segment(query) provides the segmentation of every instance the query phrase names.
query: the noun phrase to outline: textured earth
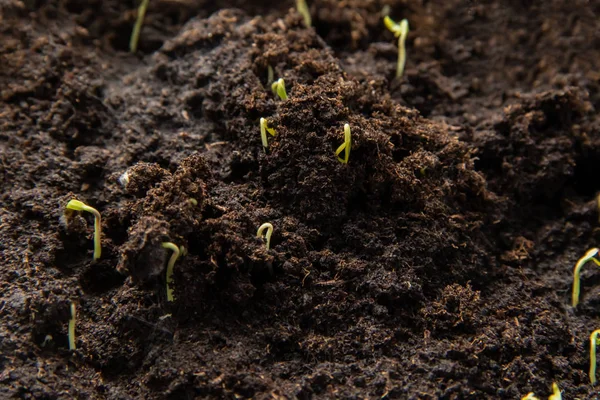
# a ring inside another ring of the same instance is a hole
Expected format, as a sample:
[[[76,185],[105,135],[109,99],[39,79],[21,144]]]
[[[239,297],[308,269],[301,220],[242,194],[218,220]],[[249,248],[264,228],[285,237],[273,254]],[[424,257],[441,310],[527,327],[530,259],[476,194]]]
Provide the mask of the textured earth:
[[[306,28],[292,1],[196,0],[151,0],[136,55],[127,50],[137,11],[137,1],[0,0],[0,397],[30,399],[185,399],[206,398],[313,399],[518,399],[530,392],[546,399],[556,381],[566,399],[593,399],[598,390],[589,383],[589,334],[600,327],[600,271],[591,263],[583,269],[581,304],[570,307],[573,264],[590,248],[600,246],[600,4],[597,0],[499,1],[437,0],[308,0],[314,26]],[[395,80],[397,42],[381,21],[387,13],[395,20],[409,19],[405,76]],[[102,258],[93,261],[93,216],[64,208],[71,198],[84,201],[102,214]],[[188,250],[174,265],[174,302],[166,298],[166,270],[171,251],[161,246],[169,241]],[[344,123],[352,127],[352,147],[348,165],[339,162],[334,152],[344,139]],[[272,94],[268,70],[286,82],[287,101]],[[76,350],[69,350],[68,330],[71,303],[76,306]],[[277,133],[262,147],[259,118],[266,118]],[[266,221],[274,227],[269,249],[255,231]]]

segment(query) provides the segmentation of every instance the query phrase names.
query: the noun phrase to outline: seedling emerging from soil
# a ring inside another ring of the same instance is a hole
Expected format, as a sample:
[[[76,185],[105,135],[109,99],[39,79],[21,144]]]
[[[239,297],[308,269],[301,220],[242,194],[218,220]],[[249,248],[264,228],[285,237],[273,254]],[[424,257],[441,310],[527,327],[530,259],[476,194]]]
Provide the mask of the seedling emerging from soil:
[[[596,382],[596,347],[598,339],[598,334],[600,334],[600,328],[591,333],[590,338],[590,364],[589,375],[591,384],[594,385]]]
[[[138,14],[130,40],[130,50],[133,54],[137,51],[137,47],[142,26],[145,15],[149,2],[149,0],[143,0],[138,9]]]
[[[274,94],[278,95],[282,100],[287,100],[288,98],[285,86],[285,83],[283,78],[279,79],[273,83],[271,87]]]
[[[68,327],[68,333],[69,349],[71,350],[76,350],[75,337],[76,313],[76,307],[74,303],[71,303],[70,306],[71,319],[70,319]]]
[[[390,30],[398,40],[398,60],[396,77],[401,77],[404,71],[406,60],[406,56],[405,43],[406,37],[409,31],[409,25],[407,19],[403,19],[399,24],[395,22],[387,15],[384,19],[384,23],[388,30]]]
[[[549,400],[562,400],[562,395],[560,390],[557,384],[555,383],[552,384],[553,393],[550,397],[549,395]]]
[[[84,211],[89,212],[93,214],[95,219],[94,222],[94,248],[93,259],[96,260],[100,258],[101,254],[101,216],[99,212],[95,209],[78,200],[73,199],[69,201],[66,207],[68,209],[78,211]]]
[[[276,136],[276,132],[274,128],[269,128],[267,124],[268,124],[268,122],[265,118],[261,118],[260,121],[260,128],[262,144],[265,148],[266,150],[268,147],[267,132],[273,136]]]
[[[173,290],[170,285],[173,281],[172,277],[173,273],[173,268],[175,263],[179,257],[181,253],[180,249],[174,243],[170,242],[163,242],[162,247],[166,249],[172,250],[172,254],[168,262],[166,276],[166,281],[167,301],[171,302],[174,301]]]
[[[349,163],[348,162],[351,148],[351,133],[349,124],[344,124],[344,135],[345,139],[344,143],[339,146],[335,153],[339,161],[345,164]],[[343,151],[345,151],[343,159],[338,155]]]
[[[270,248],[270,240],[273,232],[273,228],[272,224],[268,223],[263,223],[259,228],[257,232],[257,237],[261,238],[265,229],[267,230],[267,232],[265,236],[266,240],[266,249],[269,250]]]
[[[539,400],[539,398],[534,395],[534,392],[530,392],[525,396],[520,399],[523,400]]]
[[[303,16],[304,20],[304,22],[307,28],[311,26],[311,21],[312,23],[311,16],[309,10],[309,9],[305,0],[296,0],[297,11]]]
[[[562,400],[562,396],[559,388],[557,384],[555,383],[552,384],[553,394],[549,396],[548,400]],[[522,397],[522,399],[520,400],[540,400],[539,398],[535,396],[533,392],[529,392],[526,396]]]
[[[273,68],[269,65],[268,64],[268,69],[267,84],[272,84],[272,83],[274,80],[274,73]]]
[[[575,307],[579,304],[580,289],[580,271],[583,266],[589,261],[593,261],[600,267],[600,261],[594,257],[598,256],[599,248],[592,248],[585,253],[585,255],[578,260],[574,269],[574,276],[572,296],[572,306]]]

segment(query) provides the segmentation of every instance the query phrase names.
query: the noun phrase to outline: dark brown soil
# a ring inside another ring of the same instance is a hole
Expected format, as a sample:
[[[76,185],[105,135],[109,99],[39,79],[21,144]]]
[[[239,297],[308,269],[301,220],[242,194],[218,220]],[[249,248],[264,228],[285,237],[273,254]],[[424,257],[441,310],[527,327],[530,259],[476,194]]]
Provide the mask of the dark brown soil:
[[[126,52],[138,5],[135,1],[0,0],[0,289],[0,398],[49,399],[338,398],[459,399],[517,399],[532,391],[545,399],[556,381],[567,399],[595,399],[597,390],[589,384],[589,333],[600,326],[600,271],[590,266],[583,273],[582,302],[575,311],[569,304],[573,264],[588,248],[599,246],[600,125],[600,1],[465,1],[309,0],[314,28],[305,29],[292,1],[196,0],[151,0],[137,56]],[[382,10],[387,4],[393,19],[409,18],[406,76],[394,80],[397,47],[393,35],[382,26]],[[102,259],[92,261],[92,216],[64,210],[70,198],[81,199],[102,212]],[[166,301],[165,270],[170,251],[160,246],[168,240],[189,250],[174,266],[174,303]],[[353,141],[349,164],[340,163],[333,152],[343,141],[343,124],[351,125]],[[286,83],[289,100],[274,97],[266,78],[269,65]],[[69,352],[67,334],[71,301],[77,305],[76,350]],[[258,130],[262,116],[278,131],[264,151]],[[275,226],[269,250],[255,232],[264,221]]]

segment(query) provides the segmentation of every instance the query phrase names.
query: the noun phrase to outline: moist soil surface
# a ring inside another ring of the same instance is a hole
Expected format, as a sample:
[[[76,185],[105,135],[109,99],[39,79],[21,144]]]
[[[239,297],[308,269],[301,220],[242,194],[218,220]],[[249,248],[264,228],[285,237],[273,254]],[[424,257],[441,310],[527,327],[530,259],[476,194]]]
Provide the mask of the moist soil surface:
[[[0,319],[0,397],[9,399],[380,398],[417,399],[517,399],[531,391],[546,399],[555,381],[566,399],[595,399],[597,391],[589,382],[590,333],[600,327],[600,271],[591,263],[583,269],[581,304],[571,308],[572,267],[585,251],[600,244],[598,196],[600,186],[600,2],[583,0],[513,1],[451,1],[308,0],[313,24],[306,28],[292,1],[151,0],[136,55],[127,51],[138,5],[135,1],[5,0],[0,2]],[[406,74],[395,80],[397,41],[381,22],[387,11],[394,20],[409,19]],[[102,256],[93,260],[93,215],[65,210],[70,199],[80,199],[102,213]],[[173,302],[167,301],[166,270],[172,251],[161,246],[168,241],[187,250],[173,265]],[[334,151],[344,142],[344,124],[351,125],[351,151],[347,165],[338,161]],[[271,78],[284,78],[289,99],[282,100],[271,92]],[[68,329],[72,303],[76,307],[75,350],[69,350]],[[262,117],[275,132],[262,147],[259,124]],[[270,242],[257,236],[257,228],[268,221],[274,228]]]

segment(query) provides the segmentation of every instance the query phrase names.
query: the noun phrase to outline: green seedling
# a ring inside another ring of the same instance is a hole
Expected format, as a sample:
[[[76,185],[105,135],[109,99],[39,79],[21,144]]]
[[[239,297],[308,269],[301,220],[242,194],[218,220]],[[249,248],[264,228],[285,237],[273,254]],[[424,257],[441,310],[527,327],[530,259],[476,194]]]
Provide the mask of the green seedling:
[[[534,392],[530,392],[525,396],[520,399],[523,400],[539,400],[539,398],[535,396]]]
[[[305,0],[296,0],[297,11],[303,16],[305,25],[308,29],[310,27],[312,22],[310,12],[307,4]]]
[[[407,35],[409,31],[409,25],[407,19],[403,19],[399,24],[393,21],[389,16],[385,16],[384,23],[388,30],[390,30],[398,40],[398,57],[397,70],[396,77],[401,77],[403,74],[406,62],[406,54],[405,43]]]
[[[273,231],[273,225],[270,223],[263,223],[259,228],[257,232],[257,237],[261,238],[265,229],[267,230],[265,237],[266,239],[266,249],[269,250],[270,248],[270,241]]]
[[[282,100],[287,100],[288,98],[285,86],[285,83],[283,78],[279,79],[273,83],[271,87],[274,94],[278,95],[281,99]]]
[[[266,149],[268,148],[267,131],[270,135],[275,136],[277,134],[274,128],[269,128],[267,124],[268,124],[268,121],[264,118],[260,118],[260,128],[262,144],[265,148]]]
[[[70,210],[81,211],[85,211],[94,214],[94,248],[93,259],[96,260],[101,257],[101,216],[99,212],[95,209],[78,200],[73,199],[68,202],[66,208]]]
[[[548,400],[562,400],[562,397],[561,392],[557,384],[553,382],[552,386],[553,394],[549,396]],[[540,400],[532,391],[525,396],[520,399],[522,400]]]
[[[573,275],[574,275],[572,295],[572,306],[575,307],[579,304],[580,291],[580,270],[588,261],[592,261],[600,267],[600,261],[594,257],[598,256],[599,248],[592,248],[586,252],[584,256],[579,259],[576,264]]]
[[[75,336],[76,314],[76,307],[73,301],[70,305],[71,320],[70,318],[68,328],[68,333],[69,349],[71,350],[76,350]]]
[[[166,276],[166,281],[167,301],[171,302],[174,301],[173,290],[170,285],[173,281],[172,277],[174,265],[178,258],[180,257],[181,253],[186,253],[185,249],[182,245],[183,252],[174,243],[170,242],[163,242],[162,247],[166,249],[172,250],[172,254],[168,262]]]
[[[146,12],[150,0],[142,0],[142,1],[138,9],[138,14],[130,40],[130,51],[134,54],[137,50],[137,48],[140,34]]]
[[[598,338],[598,334],[600,334],[600,328],[591,333],[590,338],[590,362],[589,375],[591,384],[594,385],[596,382],[596,349]]]
[[[269,64],[267,70],[268,74],[267,79],[267,85],[272,84],[273,81],[274,83],[274,73],[273,69]]]
[[[349,163],[348,162],[351,148],[351,133],[349,124],[344,124],[344,136],[345,140],[344,143],[339,146],[335,153],[339,161],[345,164]],[[343,159],[338,155],[343,151],[345,151]]]
[[[555,383],[552,384],[553,393],[550,397],[549,395],[549,400],[562,400],[562,395],[560,390],[557,384]]]

